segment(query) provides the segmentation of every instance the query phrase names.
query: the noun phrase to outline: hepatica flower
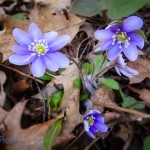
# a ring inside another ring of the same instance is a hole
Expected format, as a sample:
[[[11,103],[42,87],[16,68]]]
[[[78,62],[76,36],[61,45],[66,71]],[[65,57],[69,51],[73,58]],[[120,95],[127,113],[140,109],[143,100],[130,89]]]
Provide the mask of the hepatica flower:
[[[97,47],[97,49],[104,50],[108,50],[108,59],[111,61],[117,58],[118,54],[119,55],[122,51],[128,59],[132,61],[134,61],[137,59],[138,55],[138,51],[137,46],[141,48],[141,50],[144,46],[144,40],[142,36],[135,31],[140,30],[143,25],[143,23],[142,19],[136,16],[131,16],[124,20],[122,23],[118,24],[109,25],[106,29],[98,30],[95,33],[95,38],[103,42],[104,43],[100,46],[102,47]]]
[[[31,63],[31,70],[34,76],[36,77],[40,77],[45,73],[46,69],[46,68],[51,71],[55,72],[60,68],[66,68],[69,64],[69,59],[63,54],[57,51],[62,48],[70,42],[70,37],[67,35],[58,36],[57,32],[52,31],[44,34],[42,34],[40,30],[36,24],[32,23],[29,27],[29,34],[17,28],[16,27],[13,31],[13,35],[18,44],[13,46],[12,49],[16,54],[13,55],[9,57],[9,61],[13,64],[18,65],[26,65]]]
[[[116,59],[115,62],[116,63],[115,68],[118,74],[121,76],[122,74],[130,78],[134,77],[132,76],[134,75],[138,75],[138,71],[135,70],[127,66],[126,65],[126,64],[123,58],[122,57],[121,53]]]
[[[108,127],[106,126],[104,122],[104,119],[101,115],[100,117],[100,112],[97,110],[89,110],[91,111],[87,114],[86,115],[84,118],[84,126],[85,130],[89,135],[91,138],[95,138],[95,135],[92,133],[95,133],[99,131],[102,132],[106,132],[108,131]]]

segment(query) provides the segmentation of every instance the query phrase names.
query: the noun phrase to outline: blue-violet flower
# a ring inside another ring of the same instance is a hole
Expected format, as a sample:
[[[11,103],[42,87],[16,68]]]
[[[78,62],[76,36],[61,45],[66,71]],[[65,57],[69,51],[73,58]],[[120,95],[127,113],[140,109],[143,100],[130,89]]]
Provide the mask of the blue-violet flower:
[[[122,54],[121,54],[116,58],[115,62],[116,66],[115,64],[115,68],[118,74],[121,76],[121,74],[122,74],[130,78],[132,78],[134,74],[135,75],[138,75],[140,73],[138,71],[131,68],[127,66],[126,65],[126,64],[122,56]]]
[[[96,39],[103,42],[101,46],[96,48],[98,50],[108,50],[108,59],[111,61],[115,60],[120,53],[123,52],[128,59],[132,61],[134,61],[137,59],[138,55],[138,51],[137,46],[141,48],[141,50],[144,46],[144,40],[142,36],[135,31],[140,30],[143,25],[143,23],[142,19],[136,16],[130,16],[122,22],[117,24],[109,25],[106,29],[98,30],[94,33]]]
[[[102,132],[106,132],[108,131],[108,127],[107,126],[104,122],[104,119],[101,115],[100,117],[100,112],[97,110],[90,110],[90,111],[89,113],[85,115],[84,120],[84,126],[85,130],[89,135],[91,138],[95,138],[95,135],[92,133],[95,133],[99,131]]]
[[[36,77],[40,77],[45,73],[46,69],[46,68],[51,71],[55,72],[56,71],[60,68],[66,68],[69,64],[69,59],[63,54],[57,51],[62,48],[70,42],[70,36],[66,35],[58,36],[57,32],[53,31],[43,34],[36,24],[32,23],[29,27],[29,34],[17,28],[16,27],[13,31],[13,35],[15,39],[18,43],[18,45],[13,45],[12,50],[16,53],[9,57],[9,61],[13,64],[18,65],[26,65],[31,63],[31,70],[34,76]]]

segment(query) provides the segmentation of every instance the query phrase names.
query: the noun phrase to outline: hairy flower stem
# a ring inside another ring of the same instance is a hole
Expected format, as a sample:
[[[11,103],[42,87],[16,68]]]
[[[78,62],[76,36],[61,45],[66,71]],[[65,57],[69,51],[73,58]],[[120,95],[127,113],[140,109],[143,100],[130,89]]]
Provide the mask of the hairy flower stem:
[[[110,65],[103,68],[97,73],[93,79],[94,80],[98,78],[104,71],[106,71],[111,68],[114,67],[114,64],[110,64]]]

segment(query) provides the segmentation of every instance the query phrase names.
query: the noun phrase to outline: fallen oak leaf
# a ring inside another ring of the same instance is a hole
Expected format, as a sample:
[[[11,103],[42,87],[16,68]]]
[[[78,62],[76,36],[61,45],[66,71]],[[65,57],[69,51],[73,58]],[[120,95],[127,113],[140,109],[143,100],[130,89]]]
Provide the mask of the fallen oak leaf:
[[[20,102],[14,106],[14,107],[8,114],[4,121],[5,124],[7,129],[3,134],[5,137],[14,139],[14,143],[12,145],[6,144],[4,145],[5,149],[6,150],[21,150],[19,149],[25,150],[32,149],[41,150],[45,150],[43,143],[43,137],[47,130],[51,125],[53,125],[56,120],[55,119],[51,120],[48,121],[40,124],[34,125],[26,129],[21,129],[20,124],[21,117],[27,101],[23,102]],[[13,120],[12,118],[13,115]]]

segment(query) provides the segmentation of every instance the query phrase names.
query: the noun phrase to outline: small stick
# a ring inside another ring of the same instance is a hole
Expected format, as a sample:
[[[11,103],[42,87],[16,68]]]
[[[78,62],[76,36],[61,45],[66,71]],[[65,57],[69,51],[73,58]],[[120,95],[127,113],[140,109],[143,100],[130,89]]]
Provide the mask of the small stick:
[[[44,83],[40,80],[33,77],[29,75],[19,71],[19,70],[11,68],[11,67],[4,65],[0,63],[0,67],[1,66],[8,69],[13,71],[17,73],[27,77],[36,81],[41,84],[42,84]]]
[[[97,138],[89,144],[89,145],[84,148],[84,150],[88,150],[102,137],[99,137]]]
[[[135,115],[145,118],[150,118],[150,115],[145,113],[130,109],[125,108],[118,106],[107,103],[108,104],[104,103],[98,102],[93,102],[93,104],[108,108],[123,112],[129,113]]]
[[[78,139],[82,136],[85,131],[84,129],[71,143],[63,150],[68,150]]]
[[[37,82],[35,82],[37,86],[37,88],[42,98],[43,108],[43,122],[45,122],[46,114],[46,110],[45,97],[44,97],[40,88]]]

